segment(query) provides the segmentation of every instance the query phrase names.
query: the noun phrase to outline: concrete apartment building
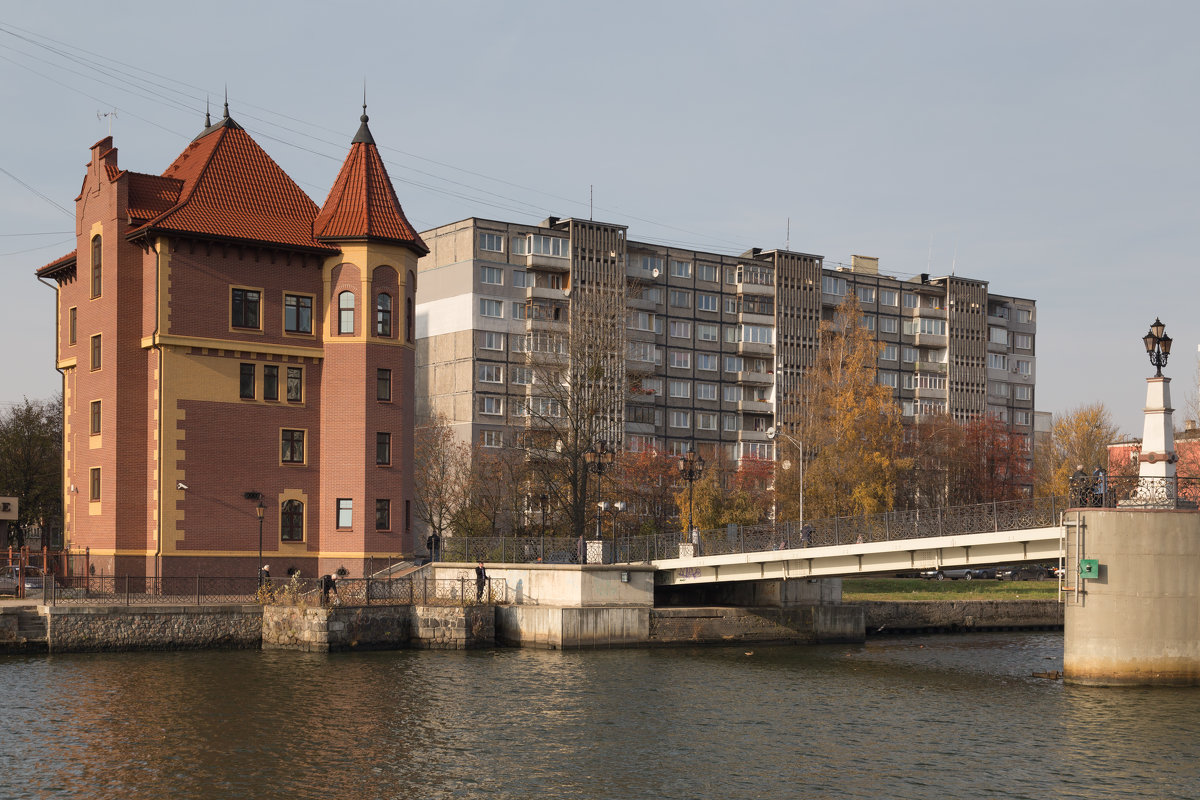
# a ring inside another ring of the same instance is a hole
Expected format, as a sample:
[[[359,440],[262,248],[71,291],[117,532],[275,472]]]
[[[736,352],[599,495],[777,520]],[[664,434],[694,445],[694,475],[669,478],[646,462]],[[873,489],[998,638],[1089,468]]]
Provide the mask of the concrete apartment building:
[[[206,127],[160,176],[121,169],[111,136],[94,145],[76,208],[77,251],[39,269],[38,277],[57,285],[57,367],[63,374],[65,538],[72,550],[89,549],[97,573],[146,576],[256,576],[261,555],[276,577],[296,568],[310,576],[342,568],[357,576],[370,564],[413,552],[411,527],[415,272],[426,247],[404,216],[364,116],[324,206],[318,207],[228,114]]]
[[[855,256],[850,266],[827,267],[822,256],[758,248],[733,256],[631,241],[624,226],[554,217],[535,225],[471,218],[421,233],[430,250],[419,262],[420,290],[417,307],[417,414],[445,414],[462,440],[496,448],[517,443],[537,394],[530,365],[546,332],[571,332],[576,281],[603,279],[621,294],[625,325],[617,346],[624,355],[626,387],[611,414],[619,430],[610,441],[634,452],[650,448],[679,455],[693,446],[707,459],[719,452],[728,459],[775,456],[766,430],[787,417],[819,345],[818,327],[849,294],[857,296],[867,326],[883,344],[877,379],[892,389],[907,421],[942,413],[961,421],[987,413],[1004,420],[1015,433],[1033,436],[1036,316],[1034,300],[989,293],[987,281],[956,276],[903,280],[880,273],[878,259]]]

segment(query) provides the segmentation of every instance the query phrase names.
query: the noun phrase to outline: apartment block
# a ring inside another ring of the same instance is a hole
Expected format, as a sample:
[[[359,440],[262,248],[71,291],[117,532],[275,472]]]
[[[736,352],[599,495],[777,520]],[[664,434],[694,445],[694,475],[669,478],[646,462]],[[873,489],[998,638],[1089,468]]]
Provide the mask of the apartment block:
[[[960,421],[991,413],[1023,436],[1033,435],[1036,318],[1034,300],[990,294],[987,281],[957,276],[898,278],[881,272],[878,259],[855,255],[849,265],[827,265],[821,255],[755,248],[735,256],[629,240],[625,226],[552,217],[537,225],[470,218],[421,233],[430,253],[419,260],[420,291],[417,300],[417,414],[444,414],[462,440],[497,448],[518,443],[538,400],[531,364],[554,348],[587,321],[573,288],[590,283],[606,285],[620,296],[624,325],[611,346],[623,356],[625,387],[609,413],[616,427],[610,441],[634,452],[650,448],[679,455],[693,446],[707,458],[718,452],[729,459],[775,456],[766,430],[790,415],[820,344],[818,329],[850,294],[858,299],[866,326],[882,344],[877,379],[892,389],[907,421],[945,413]]]

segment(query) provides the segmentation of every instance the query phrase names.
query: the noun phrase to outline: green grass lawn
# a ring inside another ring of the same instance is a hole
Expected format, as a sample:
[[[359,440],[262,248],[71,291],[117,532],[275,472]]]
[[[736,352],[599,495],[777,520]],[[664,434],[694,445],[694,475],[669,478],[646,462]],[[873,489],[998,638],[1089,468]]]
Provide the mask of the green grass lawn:
[[[1019,581],[975,580],[941,581],[895,578],[848,578],[843,581],[843,600],[851,602],[872,601],[906,602],[949,600],[998,600],[1057,599],[1058,580]]]

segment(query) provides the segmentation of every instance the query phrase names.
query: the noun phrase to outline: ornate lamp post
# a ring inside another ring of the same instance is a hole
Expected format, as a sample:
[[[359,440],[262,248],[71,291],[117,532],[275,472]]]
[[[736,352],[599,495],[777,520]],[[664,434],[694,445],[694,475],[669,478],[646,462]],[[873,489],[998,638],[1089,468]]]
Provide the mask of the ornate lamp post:
[[[800,521],[803,526],[804,514],[804,444],[790,435],[776,427],[773,426],[768,428],[766,432],[768,439],[773,440],[778,436],[782,436],[798,448],[799,452],[799,481],[800,485],[799,502],[799,509]],[[790,466],[786,461],[783,466],[786,469]]]
[[[615,501],[612,505],[611,509],[613,522],[613,549],[614,555],[613,562],[617,561],[616,552],[617,554],[617,534],[618,530],[617,523],[617,519],[619,514],[627,510],[627,503],[624,501]]]
[[[1173,339],[1165,334],[1165,326],[1157,316],[1155,322],[1150,326],[1150,330],[1143,338],[1144,345],[1150,359],[1151,364],[1156,367],[1156,378],[1163,378],[1162,368],[1166,365],[1170,352]]]
[[[259,538],[258,547],[259,551],[258,558],[259,565],[258,574],[258,583],[260,587],[263,585],[263,527],[265,511],[265,506],[260,494],[255,509],[258,521],[259,532]]]
[[[689,450],[678,460],[678,468],[681,476],[688,485],[688,520],[687,535],[689,538],[693,528],[693,496],[694,484],[702,475],[705,464],[704,460],[695,451],[693,446],[689,446]]]
[[[599,440],[594,447],[583,454],[588,469],[597,475],[597,487],[596,496],[599,503],[601,488],[601,477],[614,460],[614,454],[607,449],[607,441]],[[598,509],[596,525],[596,540],[602,539],[600,513]],[[582,559],[586,564],[586,549]]]

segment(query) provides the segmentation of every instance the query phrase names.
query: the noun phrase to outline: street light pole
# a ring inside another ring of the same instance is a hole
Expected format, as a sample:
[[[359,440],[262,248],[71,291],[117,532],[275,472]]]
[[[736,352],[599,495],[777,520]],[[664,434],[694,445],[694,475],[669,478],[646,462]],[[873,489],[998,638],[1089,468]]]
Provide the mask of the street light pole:
[[[594,448],[583,453],[586,465],[597,475],[597,487],[596,498],[599,505],[601,490],[601,478],[603,474],[614,459],[614,453],[607,449],[607,441],[599,439]],[[600,513],[598,508],[597,515],[597,527],[596,538],[601,540]],[[586,562],[586,546],[581,560]]]
[[[544,562],[545,528],[546,530],[546,513],[549,500],[548,495],[543,493],[539,498],[541,510],[541,543],[540,548],[539,561]]]
[[[766,433],[769,439],[773,440],[778,436],[782,436],[798,448],[799,452],[799,480],[800,484],[799,507],[800,521],[802,526],[804,521],[804,446],[803,442],[796,439],[789,434],[775,427],[769,427]]]
[[[693,446],[689,446],[689,450],[679,459],[678,466],[681,476],[688,484],[688,519],[687,536],[689,540],[694,527],[693,522],[693,495],[694,483],[701,477],[705,464],[704,459],[696,453]]]
[[[259,552],[258,557],[258,583],[260,587],[263,585],[263,527],[265,511],[265,506],[260,495],[256,508],[255,508],[258,520],[259,534],[258,548]]]

